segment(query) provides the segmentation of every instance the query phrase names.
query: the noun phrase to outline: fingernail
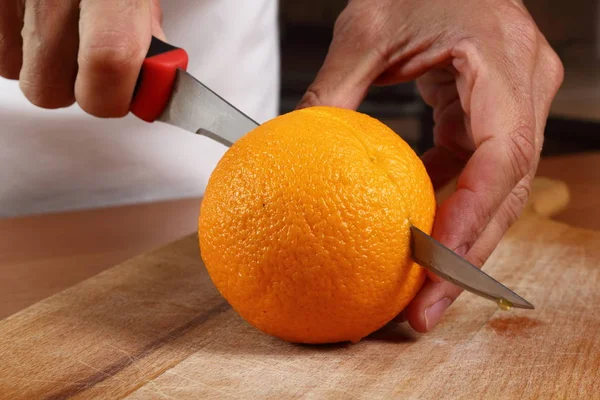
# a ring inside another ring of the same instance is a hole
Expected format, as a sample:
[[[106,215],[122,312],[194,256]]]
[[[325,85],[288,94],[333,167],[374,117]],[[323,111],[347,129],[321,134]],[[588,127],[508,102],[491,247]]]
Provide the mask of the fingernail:
[[[443,314],[450,305],[452,301],[447,297],[439,300],[434,304],[427,308],[424,313],[426,330],[428,331],[432,329],[437,325]]]
[[[469,244],[465,244],[460,246],[455,250],[455,253],[462,257],[464,257],[467,252],[469,248]]]

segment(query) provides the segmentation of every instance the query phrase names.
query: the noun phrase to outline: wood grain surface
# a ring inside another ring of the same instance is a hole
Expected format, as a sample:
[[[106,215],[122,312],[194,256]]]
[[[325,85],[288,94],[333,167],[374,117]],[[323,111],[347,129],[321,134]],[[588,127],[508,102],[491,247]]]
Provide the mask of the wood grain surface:
[[[538,216],[531,209],[512,228],[483,268],[532,302],[537,309],[502,311],[490,302],[465,292],[451,307],[440,325],[427,335],[416,334],[405,324],[392,323],[356,345],[298,346],[261,334],[238,317],[214,288],[201,263],[195,234],[151,253],[138,256],[16,314],[0,322],[0,399],[96,399],[301,398],[420,398],[431,399],[488,398],[532,399],[537,398],[596,398],[600,392],[600,232],[579,229]]]
[[[161,202],[50,214],[38,215],[0,220],[0,320],[24,308],[134,256],[157,248],[196,231],[200,199],[186,199],[177,201]]]

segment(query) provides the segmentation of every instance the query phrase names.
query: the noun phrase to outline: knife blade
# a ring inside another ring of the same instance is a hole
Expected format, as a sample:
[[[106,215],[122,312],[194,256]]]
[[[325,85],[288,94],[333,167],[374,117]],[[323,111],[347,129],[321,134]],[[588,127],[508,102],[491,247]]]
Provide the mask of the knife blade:
[[[496,302],[503,308],[516,307],[514,308],[534,309],[533,305],[484,272],[473,265],[415,226],[411,226],[411,245],[413,258],[419,265],[443,279],[448,281],[468,291]]]
[[[149,52],[140,73],[134,94],[131,110],[138,117],[148,122],[159,121],[172,125],[193,133],[203,135],[229,147],[248,132],[260,125],[187,72],[187,54],[182,50],[153,37]],[[447,281],[478,296],[495,301],[503,309],[514,308],[535,309],[532,304],[415,226],[411,226],[411,250],[414,261],[427,270]]]
[[[158,117],[159,121],[174,125],[188,131],[204,135],[229,147],[245,134],[255,128],[258,124],[188,73],[178,68],[174,83],[172,95],[163,113]]]

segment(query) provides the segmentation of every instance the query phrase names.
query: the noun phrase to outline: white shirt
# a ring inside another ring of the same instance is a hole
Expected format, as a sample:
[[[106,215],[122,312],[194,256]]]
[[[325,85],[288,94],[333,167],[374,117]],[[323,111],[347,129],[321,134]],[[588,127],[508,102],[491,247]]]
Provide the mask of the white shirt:
[[[161,123],[148,124],[131,115],[122,119],[103,120],[87,115],[76,106],[61,110],[43,110],[28,103],[19,90],[18,83],[0,78],[0,217],[11,216],[201,196],[211,172],[227,148],[210,140]],[[188,71],[259,123],[277,116],[279,89],[279,55],[277,25],[277,0],[163,0],[164,26],[168,41],[185,49],[190,57]]]

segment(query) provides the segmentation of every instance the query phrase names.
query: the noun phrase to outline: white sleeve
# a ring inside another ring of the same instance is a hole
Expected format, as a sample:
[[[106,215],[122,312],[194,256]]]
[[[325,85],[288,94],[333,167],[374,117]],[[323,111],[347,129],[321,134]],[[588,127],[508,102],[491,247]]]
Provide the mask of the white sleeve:
[[[19,91],[17,82],[0,79],[0,203],[0,217],[201,196],[211,172],[226,149],[220,144],[160,123],[147,124],[130,115],[124,119],[102,120],[85,115],[77,106],[55,111],[43,110],[30,105]],[[260,123],[277,115],[279,90],[279,59],[276,0],[163,0],[165,8],[164,23],[169,41],[186,50],[190,57],[189,71]]]

